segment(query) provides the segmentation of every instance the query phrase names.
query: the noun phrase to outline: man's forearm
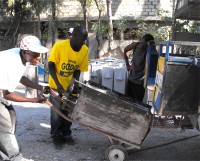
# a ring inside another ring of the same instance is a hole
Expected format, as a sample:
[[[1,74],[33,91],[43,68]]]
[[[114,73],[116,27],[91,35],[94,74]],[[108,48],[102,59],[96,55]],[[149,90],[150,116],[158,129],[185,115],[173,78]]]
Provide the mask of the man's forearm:
[[[81,74],[80,70],[75,70],[73,76],[74,79],[79,80],[80,76],[80,72]]]
[[[29,98],[19,95],[15,93],[9,92],[4,90],[3,93],[4,99],[17,102],[35,102],[36,103],[37,102],[37,98]]]
[[[79,81],[81,71],[79,70],[75,70],[73,76],[74,79],[78,81]],[[78,91],[79,87],[79,83],[78,82],[74,82],[74,87],[75,91],[79,92]]]
[[[49,68],[49,72],[52,78],[56,84],[56,85],[60,84],[60,83],[57,77],[56,72],[56,68],[54,62],[49,62],[48,64]]]
[[[41,90],[43,89],[43,86],[42,86],[37,83],[33,82],[24,76],[23,75],[20,81],[20,83],[26,86],[34,89]]]

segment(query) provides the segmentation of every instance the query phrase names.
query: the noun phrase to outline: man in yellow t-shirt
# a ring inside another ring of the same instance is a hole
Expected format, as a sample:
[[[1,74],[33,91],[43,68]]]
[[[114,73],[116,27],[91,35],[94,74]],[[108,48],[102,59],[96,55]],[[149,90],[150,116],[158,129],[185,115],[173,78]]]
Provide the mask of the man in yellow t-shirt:
[[[64,91],[66,91],[72,79],[74,78],[79,81],[80,72],[86,72],[88,69],[88,48],[85,44],[85,40],[87,39],[88,35],[86,29],[80,26],[76,26],[73,31],[72,35],[70,39],[60,41],[55,43],[52,49],[50,55],[48,59],[49,71],[50,74],[49,79],[49,85],[52,89],[56,90],[61,97]],[[66,120],[56,113],[55,111],[51,110],[51,134],[53,141],[56,145],[60,145],[67,142],[72,144],[73,140],[71,134],[71,128],[72,123]],[[56,107],[66,115],[69,113],[65,110],[61,110],[61,103],[56,100],[55,98],[50,95],[50,100],[53,104]],[[78,90],[77,82],[74,86],[74,90],[75,94]]]

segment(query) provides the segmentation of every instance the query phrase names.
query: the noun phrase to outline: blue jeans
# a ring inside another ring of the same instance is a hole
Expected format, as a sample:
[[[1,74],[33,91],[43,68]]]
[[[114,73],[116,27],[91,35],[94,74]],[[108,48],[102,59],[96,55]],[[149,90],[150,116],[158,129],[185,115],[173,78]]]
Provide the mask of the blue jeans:
[[[51,124],[51,129],[50,133],[52,136],[57,135],[70,136],[71,134],[71,130],[70,128],[72,124],[73,123],[65,119],[52,109],[51,110],[51,118],[50,116]],[[50,97],[49,100],[52,104],[55,107],[60,110],[63,114],[67,116],[69,112],[66,110],[61,109],[62,105],[62,102],[57,99],[52,95],[50,93]]]
[[[3,160],[12,161],[20,161],[22,160],[22,156],[20,152],[19,151],[19,147],[15,136],[16,118],[16,114],[14,109],[12,105],[5,104],[5,100],[3,104],[0,100],[0,160],[3,159]]]

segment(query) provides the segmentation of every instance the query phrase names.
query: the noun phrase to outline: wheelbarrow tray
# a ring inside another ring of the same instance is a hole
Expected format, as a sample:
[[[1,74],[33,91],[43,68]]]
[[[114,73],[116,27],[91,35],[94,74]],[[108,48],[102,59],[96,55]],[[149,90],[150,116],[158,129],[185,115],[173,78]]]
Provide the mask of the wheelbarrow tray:
[[[72,112],[70,116],[74,121],[81,123],[99,131],[103,132],[126,143],[129,143],[140,147],[142,143],[148,132],[151,121],[151,116],[148,111],[150,111],[145,107],[130,101],[128,101],[115,95],[114,96],[106,93],[106,90],[88,85],[83,85],[79,99],[77,104]]]

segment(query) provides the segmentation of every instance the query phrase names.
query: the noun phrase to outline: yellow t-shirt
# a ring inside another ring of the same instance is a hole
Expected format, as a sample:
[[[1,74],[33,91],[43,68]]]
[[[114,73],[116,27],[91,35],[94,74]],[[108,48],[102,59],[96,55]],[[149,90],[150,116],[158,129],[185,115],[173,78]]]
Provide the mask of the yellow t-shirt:
[[[59,81],[66,91],[73,77],[73,74],[75,70],[79,70],[83,72],[86,72],[88,69],[88,47],[85,45],[83,45],[79,52],[75,52],[71,47],[70,44],[70,40],[61,40],[63,41],[56,42],[51,50],[50,55],[48,59],[48,61],[54,62],[56,67],[56,74]],[[50,75],[49,78],[49,86],[52,88],[57,89],[57,87],[52,77]]]

